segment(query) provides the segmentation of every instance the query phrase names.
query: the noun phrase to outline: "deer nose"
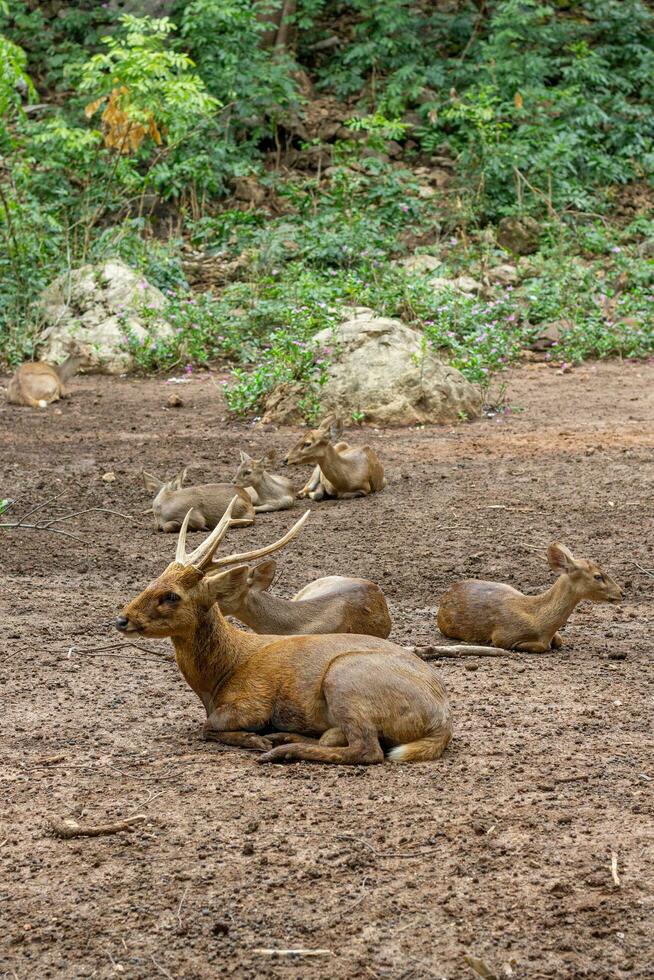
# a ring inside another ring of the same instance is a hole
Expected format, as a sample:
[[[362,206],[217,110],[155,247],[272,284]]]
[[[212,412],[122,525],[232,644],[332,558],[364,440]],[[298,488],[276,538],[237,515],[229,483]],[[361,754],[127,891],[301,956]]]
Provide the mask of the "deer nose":
[[[115,622],[116,628],[120,631],[125,631],[129,624],[129,619],[124,616],[118,616]]]
[[[288,457],[284,457],[281,461],[281,465],[284,466],[288,466]]]

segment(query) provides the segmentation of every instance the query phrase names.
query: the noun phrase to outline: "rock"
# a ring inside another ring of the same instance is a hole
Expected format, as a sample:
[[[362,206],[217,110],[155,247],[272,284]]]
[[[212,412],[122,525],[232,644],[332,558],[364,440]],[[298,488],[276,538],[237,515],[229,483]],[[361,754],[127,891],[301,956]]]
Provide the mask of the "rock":
[[[442,266],[442,262],[438,257],[426,254],[415,254],[402,259],[398,263],[409,272],[422,273],[428,273],[437,270]]]
[[[170,394],[167,400],[167,406],[171,408],[178,408],[183,407],[184,403],[180,395],[174,392]]]
[[[234,191],[235,197],[239,200],[259,205],[263,203],[266,193],[263,187],[252,177],[243,177],[234,179]]]
[[[561,338],[562,332],[569,328],[570,324],[567,320],[559,320],[545,323],[540,326],[540,331],[537,337],[532,343],[528,345],[528,349],[537,352],[546,351],[558,344]]]
[[[92,368],[111,374],[123,373],[133,366],[132,356],[124,349],[126,328],[140,341],[151,335],[153,340],[171,335],[172,327],[160,317],[155,321],[149,320],[147,331],[141,313],[143,307],[159,310],[163,308],[166,300],[160,291],[148,283],[142,276],[118,259],[109,259],[97,265],[86,265],[60,276],[43,292],[40,302],[40,311],[45,327],[38,342],[39,356],[46,361],[59,364],[79,345],[88,346],[92,352]]]
[[[437,192],[433,187],[427,184],[418,186],[418,197],[422,199],[430,199],[436,196]]]
[[[468,294],[480,294],[483,290],[482,284],[478,282],[470,276],[459,276],[451,281],[452,286],[462,292]]]
[[[637,252],[639,257],[646,258],[654,257],[654,238],[650,239],[647,239],[641,242],[637,247]]]
[[[371,424],[388,425],[411,425],[423,423],[450,423],[461,419],[479,417],[482,405],[480,393],[460,372],[439,360],[429,348],[423,349],[423,335],[398,320],[377,316],[368,308],[355,308],[340,326],[322,331],[314,337],[318,347],[337,347],[338,355],[328,369],[328,378],[320,392],[320,406],[324,413],[337,412],[347,419],[355,413]],[[267,400],[263,423],[295,422],[302,416],[298,404],[306,393],[304,386],[296,383],[278,387]]]
[[[494,283],[506,286],[511,285],[517,285],[519,281],[519,277],[518,272],[515,266],[507,264],[503,264],[490,269],[488,273],[489,280]]]
[[[540,236],[540,227],[537,221],[528,215],[520,216],[504,217],[500,222],[497,237],[498,243],[504,248],[518,255],[527,255],[538,251]]]
[[[114,471],[109,471],[102,475],[102,481],[106,483],[112,483],[116,481],[116,477]]]

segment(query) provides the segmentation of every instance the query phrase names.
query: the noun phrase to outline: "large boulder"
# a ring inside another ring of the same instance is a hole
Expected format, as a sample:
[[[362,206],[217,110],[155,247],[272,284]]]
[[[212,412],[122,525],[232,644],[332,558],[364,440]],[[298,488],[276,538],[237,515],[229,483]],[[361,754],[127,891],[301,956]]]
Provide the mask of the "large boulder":
[[[91,349],[93,357],[92,364],[94,369],[112,374],[124,373],[133,366],[131,356],[125,349],[126,328],[140,341],[149,336],[153,339],[171,336],[172,327],[163,318],[148,319],[148,329],[144,324],[142,313],[144,307],[161,311],[165,303],[163,294],[149,283],[138,273],[118,259],[111,259],[97,265],[86,265],[58,277],[42,294],[40,305],[44,328],[39,344],[39,355],[43,360],[59,363],[76,347],[81,344]]]
[[[422,334],[397,320],[378,316],[366,308],[356,308],[340,326],[322,331],[315,336],[316,345],[334,350],[334,359],[328,370],[328,378],[320,392],[320,407],[325,413],[337,412],[346,418],[353,416],[371,424],[388,425],[411,425],[421,423],[451,423],[463,417],[473,418],[481,414],[482,402],[480,392],[457,370],[440,361],[424,343]],[[283,391],[275,390],[268,400],[263,421],[282,423],[298,419],[297,407],[304,390],[290,385]]]

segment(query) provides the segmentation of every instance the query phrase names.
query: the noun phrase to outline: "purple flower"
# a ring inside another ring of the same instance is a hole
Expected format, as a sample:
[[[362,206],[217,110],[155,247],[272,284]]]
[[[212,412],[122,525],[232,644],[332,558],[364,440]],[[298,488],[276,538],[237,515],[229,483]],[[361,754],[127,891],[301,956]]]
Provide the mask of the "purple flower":
[[[623,250],[621,248],[617,246],[614,246],[609,250],[613,253],[619,253]]]
[[[184,370],[186,374],[190,374],[193,372],[193,368],[191,364],[187,364]]]

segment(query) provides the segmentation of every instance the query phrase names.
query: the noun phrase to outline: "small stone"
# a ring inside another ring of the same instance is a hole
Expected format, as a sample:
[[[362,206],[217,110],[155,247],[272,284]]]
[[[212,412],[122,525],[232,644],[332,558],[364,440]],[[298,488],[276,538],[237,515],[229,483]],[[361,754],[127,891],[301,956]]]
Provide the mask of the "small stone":
[[[625,651],[614,650],[616,651],[611,651],[608,655],[608,659],[614,661],[624,661],[627,659],[627,655]]]
[[[223,921],[218,921],[212,926],[212,931],[214,935],[227,935],[230,929],[229,924]]]
[[[116,477],[114,471],[109,471],[102,475],[102,481],[106,483],[112,483],[116,481]]]
[[[246,843],[242,849],[242,854],[246,856],[250,856],[254,854],[254,846],[250,843]]]
[[[179,408],[184,406],[184,402],[180,395],[174,392],[167,398],[167,406],[171,408]]]
[[[467,663],[464,665],[464,669],[469,672],[474,672],[478,670],[479,669],[479,665],[475,663]]]

